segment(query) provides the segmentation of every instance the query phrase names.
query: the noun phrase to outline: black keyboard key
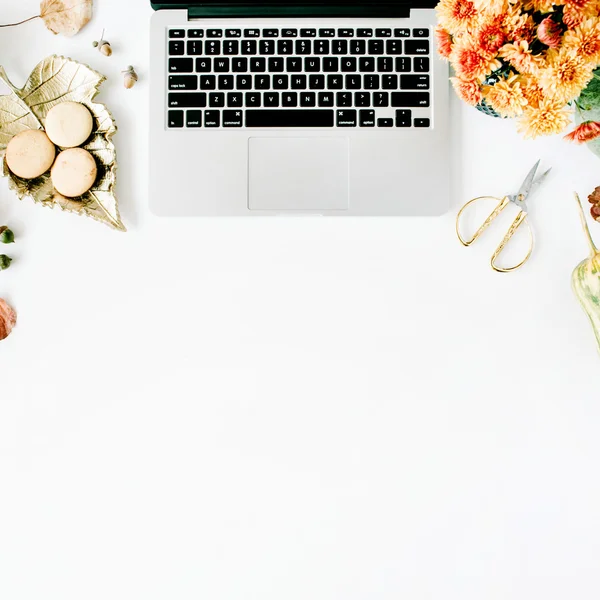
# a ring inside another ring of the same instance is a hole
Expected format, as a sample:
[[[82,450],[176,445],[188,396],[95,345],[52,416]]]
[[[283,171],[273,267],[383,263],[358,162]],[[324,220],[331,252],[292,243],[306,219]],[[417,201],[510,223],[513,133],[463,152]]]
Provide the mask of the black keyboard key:
[[[192,58],[169,58],[169,73],[192,73],[194,70],[194,62]]]
[[[429,44],[429,40],[425,39],[421,40],[406,40],[404,44],[404,51],[406,55],[411,55],[428,54],[430,50]]]
[[[240,29],[226,29],[225,33],[225,37],[228,38],[240,38],[242,33]]]
[[[335,37],[335,29],[331,29],[326,28],[322,29],[319,29],[319,37],[324,37],[328,38]]]
[[[361,57],[359,60],[359,72],[375,72],[375,57]]]
[[[209,106],[212,108],[219,108],[224,107],[225,103],[225,94],[221,92],[215,92],[209,94]]]
[[[336,57],[328,57],[323,59],[323,72],[337,72],[339,69],[339,59]]]
[[[248,89],[252,89],[252,77],[249,75],[236,75],[236,89],[241,89],[243,90]]]
[[[263,99],[265,107],[279,107],[279,92],[269,92],[265,93]]]
[[[377,70],[380,72],[393,72],[394,66],[393,58],[389,57],[379,57],[377,60]]]
[[[412,114],[410,110],[396,110],[396,127],[410,127],[412,123]]]
[[[357,29],[357,37],[362,38],[369,38],[373,37],[373,29]]]
[[[253,72],[266,72],[266,59],[264,58],[254,58],[250,60],[250,71]]]
[[[222,75],[218,77],[218,88],[221,90],[230,90],[234,89],[234,75]]]
[[[381,38],[390,38],[392,35],[392,30],[387,28],[378,28],[375,33],[376,37]]]
[[[316,94],[313,92],[305,92],[300,94],[300,103],[302,107],[316,107]]]
[[[213,68],[215,72],[225,73],[230,71],[230,58],[214,58]]]
[[[255,38],[260,37],[260,30],[258,29],[245,29],[244,32],[244,37],[249,38]]]
[[[289,80],[288,75],[277,75],[273,77],[273,89],[280,89],[287,90],[289,87]]]
[[[346,38],[353,37],[354,37],[354,30],[349,28],[341,28],[343,29],[338,29],[338,37]]]
[[[354,105],[357,107],[369,107],[371,104],[370,93],[366,92],[355,92]]]
[[[356,72],[357,68],[357,62],[356,58],[352,57],[344,57],[341,61],[341,72]]]
[[[357,127],[357,111],[344,109],[344,110],[336,110],[337,118],[337,127]]]
[[[414,29],[413,30],[413,37],[418,38],[429,37],[430,33],[428,28],[416,28]]]
[[[212,59],[208,58],[196,58],[196,72],[203,73],[207,73],[212,71]]]
[[[382,55],[384,52],[384,44],[383,40],[368,40],[368,54],[373,55]]]
[[[375,127],[375,110],[359,110],[359,125],[362,127]]]
[[[399,38],[403,38],[410,37],[410,29],[406,28],[398,28],[394,29],[394,36]]]
[[[175,29],[177,30],[170,30],[169,33],[169,38],[185,38],[185,30],[179,29]]]
[[[205,111],[204,116],[204,123],[205,127],[220,127],[220,111],[216,110],[211,111]]]
[[[187,110],[186,113],[186,127],[194,128],[201,127],[202,123],[202,110]]]
[[[393,119],[389,118],[379,118],[377,121],[377,126],[380,127],[393,127]]]
[[[232,60],[232,71],[234,72],[243,73],[247,72],[248,68],[248,58],[237,58]]]
[[[325,76],[320,74],[318,75],[311,75],[309,78],[309,89],[316,90],[320,90],[325,89]]]
[[[184,110],[169,110],[168,113],[167,123],[169,128],[182,128],[184,125]]]
[[[332,54],[337,55],[342,55],[348,53],[348,44],[347,40],[334,40],[332,43]]]
[[[380,86],[380,79],[379,75],[364,75],[364,89],[369,90],[378,90]]]
[[[316,37],[317,33],[316,29],[301,29],[300,32],[300,37],[305,38],[312,38]]]
[[[279,30],[277,29],[263,29],[263,37],[268,38],[275,38],[279,37]]]
[[[293,40],[279,40],[277,43],[277,48],[278,54],[286,55],[290,55],[294,53],[293,48]]]
[[[354,55],[361,55],[366,53],[366,41],[362,39],[354,39],[356,40],[351,40],[350,45],[350,53]]]
[[[396,39],[390,39],[392,40],[387,40],[386,45],[386,54],[391,55],[397,55],[402,54],[402,40]]]
[[[241,50],[242,55],[256,55],[257,51],[257,44],[256,40],[243,40]]]
[[[282,107],[298,107],[298,94],[295,92],[287,92],[282,95]]]
[[[259,44],[259,53],[262,55],[275,55],[275,41],[270,39],[266,40],[261,40]]]
[[[362,77],[359,75],[346,75],[345,80],[345,85],[346,89],[352,89],[350,90],[359,89],[362,87]]]
[[[241,110],[224,110],[222,114],[223,123],[223,127],[242,127],[243,121],[243,114]]]
[[[207,98],[205,93],[199,92],[194,93],[168,93],[168,106],[174,108],[201,108],[206,107]]]
[[[268,58],[268,68],[269,72],[284,72],[284,62],[283,58],[279,57],[273,58]]]
[[[393,90],[398,89],[398,76],[394,74],[390,75],[382,75],[382,89]]]
[[[389,92],[373,92],[373,107],[389,107]]]
[[[339,75],[327,75],[327,88],[331,90],[332,89],[343,89],[343,76]]]
[[[208,29],[206,33],[208,38],[219,38],[223,37],[223,30],[219,29]]]
[[[298,30],[296,29],[283,29],[282,32],[282,37],[287,38],[294,38],[298,36]]]
[[[261,93],[255,92],[246,92],[245,97],[246,107],[261,107]]]
[[[243,94],[239,92],[228,92],[227,95],[227,106],[231,108],[241,108],[243,105]]]
[[[205,55],[219,55],[221,52],[221,42],[218,40],[207,40],[205,43]]]
[[[320,58],[316,57],[305,58],[305,63],[304,70],[307,72],[321,72],[321,63]]]
[[[413,59],[413,70],[418,73],[423,72],[429,72],[430,66],[429,58],[427,57],[418,56]]]
[[[411,59],[407,57],[397,57],[396,60],[396,72],[410,72],[411,70]]]
[[[291,76],[291,88],[294,89],[302,89],[302,90],[307,88],[307,76],[305,75],[293,75],[295,76]]]
[[[318,95],[318,103],[320,107],[334,107],[334,96],[332,92],[320,92]]]
[[[271,79],[269,75],[255,75],[254,88],[258,90],[266,90],[270,89]]]
[[[204,36],[204,30],[200,29],[190,29],[192,30],[188,30],[187,34],[188,38],[193,38],[191,39],[198,38],[203,38]],[[190,111],[193,112],[195,111]]]
[[[302,63],[300,58],[287,58],[286,61],[286,68],[287,72],[301,72],[302,70]]]
[[[307,110],[297,109],[289,110],[246,110],[246,127],[278,128],[287,127],[333,127],[334,123],[334,111],[316,109]]]
[[[320,55],[329,54],[330,50],[330,45],[329,40],[314,40],[314,55]]]
[[[227,40],[223,42],[223,55],[235,55],[239,54],[239,40]]]
[[[336,102],[338,107],[351,107],[353,98],[352,97],[352,93],[348,92],[336,92]]]
[[[310,40],[300,39],[302,40],[297,40],[295,45],[296,49],[296,55],[304,55],[311,54],[312,50],[312,43]]]
[[[179,76],[168,76],[168,84],[169,90],[187,90],[189,91],[198,89],[198,77],[195,75],[183,75]]]
[[[391,105],[394,107],[404,107],[408,108],[417,107],[430,107],[430,96],[429,92],[393,92],[391,95]]]
[[[216,77],[213,75],[201,75],[200,78],[200,90],[216,90]]]
[[[414,127],[425,128],[430,127],[430,119],[428,118],[415,118],[414,121]]]
[[[169,55],[177,56],[178,55],[185,55],[185,50],[184,41],[180,40],[169,41]]]
[[[197,55],[202,55],[203,45],[201,40],[188,40],[187,45],[187,54],[192,56]]]
[[[410,90],[429,89],[430,82],[429,75],[400,75],[400,89],[405,90]]]

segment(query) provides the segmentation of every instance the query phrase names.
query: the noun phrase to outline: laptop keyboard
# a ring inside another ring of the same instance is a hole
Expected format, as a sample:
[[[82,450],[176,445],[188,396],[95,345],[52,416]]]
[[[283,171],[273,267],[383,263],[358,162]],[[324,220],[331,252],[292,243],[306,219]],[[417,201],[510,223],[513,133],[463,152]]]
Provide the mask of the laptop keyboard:
[[[167,126],[171,128],[316,128],[383,128],[430,127],[430,30],[410,28],[335,28],[210,29],[168,29],[168,59]]]

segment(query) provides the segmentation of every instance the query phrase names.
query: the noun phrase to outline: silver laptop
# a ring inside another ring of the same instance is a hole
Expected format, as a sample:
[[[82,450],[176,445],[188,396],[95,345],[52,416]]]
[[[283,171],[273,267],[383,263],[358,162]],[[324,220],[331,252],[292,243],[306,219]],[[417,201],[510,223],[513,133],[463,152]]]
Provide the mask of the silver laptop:
[[[164,0],[155,4],[151,27],[150,136],[150,205],[154,214],[166,216],[319,214],[335,216],[380,215],[437,215],[446,211],[449,203],[449,107],[447,66],[436,57],[434,32],[436,0],[216,0]]]

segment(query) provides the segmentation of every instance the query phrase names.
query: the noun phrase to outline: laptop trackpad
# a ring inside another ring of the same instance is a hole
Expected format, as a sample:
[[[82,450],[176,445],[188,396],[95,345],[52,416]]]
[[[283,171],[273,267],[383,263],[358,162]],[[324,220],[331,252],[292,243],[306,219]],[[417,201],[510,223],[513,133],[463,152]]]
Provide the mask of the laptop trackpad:
[[[249,138],[249,170],[248,205],[250,210],[346,210],[348,206],[349,147],[347,138],[271,138]]]

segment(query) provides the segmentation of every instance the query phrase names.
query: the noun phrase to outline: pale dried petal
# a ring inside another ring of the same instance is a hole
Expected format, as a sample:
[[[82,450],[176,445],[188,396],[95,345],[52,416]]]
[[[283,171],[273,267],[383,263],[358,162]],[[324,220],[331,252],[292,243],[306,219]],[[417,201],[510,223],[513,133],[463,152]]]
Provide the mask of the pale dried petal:
[[[40,15],[48,29],[56,34],[60,33],[66,36],[72,36],[79,32],[90,20],[92,16],[92,0],[41,0]]]
[[[9,336],[16,323],[16,313],[4,300],[0,298],[0,340],[4,339]]]

